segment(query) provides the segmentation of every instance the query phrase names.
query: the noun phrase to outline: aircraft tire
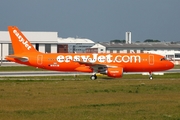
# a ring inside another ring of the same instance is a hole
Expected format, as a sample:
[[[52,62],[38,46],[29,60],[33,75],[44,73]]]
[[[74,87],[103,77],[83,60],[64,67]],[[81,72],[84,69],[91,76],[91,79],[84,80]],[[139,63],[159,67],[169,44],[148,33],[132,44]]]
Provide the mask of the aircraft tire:
[[[96,80],[97,78],[97,76],[95,75],[93,75],[89,78],[92,80]]]
[[[148,78],[151,80],[153,80],[153,77],[151,76]]]

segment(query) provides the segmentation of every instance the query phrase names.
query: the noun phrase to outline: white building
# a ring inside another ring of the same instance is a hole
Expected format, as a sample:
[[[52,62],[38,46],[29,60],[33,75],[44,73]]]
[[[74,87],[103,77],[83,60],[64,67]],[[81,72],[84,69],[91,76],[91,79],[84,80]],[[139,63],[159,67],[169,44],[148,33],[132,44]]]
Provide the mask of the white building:
[[[67,44],[68,46],[68,53],[85,53],[87,48],[90,48],[91,47],[95,44],[92,40],[88,39],[76,38],[72,38],[68,37],[70,38],[58,38],[58,44],[62,44],[63,45]]]
[[[156,43],[138,43],[126,44],[116,43],[105,42],[101,43],[97,43],[93,46],[92,47],[87,49],[86,51],[92,53],[152,53],[159,54],[163,56],[166,56],[167,58],[175,61],[175,64],[180,64],[180,44],[161,43],[160,42]]]
[[[85,52],[86,48],[92,47],[94,44],[94,42],[93,41],[88,39],[72,38],[59,38],[57,32],[28,32],[24,31],[22,32],[26,37],[33,45],[38,51],[45,53],[52,53],[69,52],[81,52],[81,53]],[[5,56],[12,54],[13,54],[13,51],[11,42],[10,38],[9,33],[8,31],[0,31],[0,55],[1,59],[0,60],[5,61]],[[64,51],[65,50],[64,45],[65,45],[68,47],[67,51]],[[63,45],[63,48],[60,48],[62,47]],[[62,50],[63,49],[63,52]]]

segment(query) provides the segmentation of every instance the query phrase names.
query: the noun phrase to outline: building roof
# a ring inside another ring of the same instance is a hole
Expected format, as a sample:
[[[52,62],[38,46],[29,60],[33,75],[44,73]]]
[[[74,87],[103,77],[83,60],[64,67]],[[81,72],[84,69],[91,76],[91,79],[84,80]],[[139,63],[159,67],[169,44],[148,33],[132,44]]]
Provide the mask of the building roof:
[[[168,49],[173,48],[179,48],[180,50],[180,44],[175,44],[165,43],[159,42],[161,43],[135,43],[129,44],[115,43],[108,43],[110,42],[106,43],[105,42],[101,43],[98,43],[108,48],[109,47],[117,48],[115,47],[122,48],[170,48]]]
[[[95,43],[93,41],[89,39],[78,38],[74,38],[68,37],[70,38],[58,38],[58,43]]]
[[[37,42],[40,43],[57,43],[57,41],[58,37],[57,32],[28,32],[22,31],[22,32],[31,43]],[[7,31],[0,31],[0,42],[3,43],[8,43],[12,42],[10,40],[9,32]]]
[[[38,32],[40,31],[34,32],[30,32],[22,31],[22,32],[31,43],[57,43],[55,44],[60,43],[66,43],[64,44],[73,43],[91,43],[95,44],[94,43],[93,41],[89,39],[77,38],[70,38],[72,37],[66,38],[58,38],[58,33],[56,32]],[[0,31],[0,43],[11,43],[9,33],[8,31]]]

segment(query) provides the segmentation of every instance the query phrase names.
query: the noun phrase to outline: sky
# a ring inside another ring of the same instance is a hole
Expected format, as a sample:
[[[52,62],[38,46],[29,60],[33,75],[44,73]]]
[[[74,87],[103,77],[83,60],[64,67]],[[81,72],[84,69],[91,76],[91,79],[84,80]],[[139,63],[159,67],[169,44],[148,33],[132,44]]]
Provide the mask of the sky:
[[[147,39],[151,39],[163,41],[167,42],[176,41],[180,41],[180,0],[1,0],[0,5],[0,31],[7,31],[7,26],[11,25],[18,26],[20,30],[25,31],[43,31],[58,32],[58,36],[63,38],[72,37],[87,38],[92,40],[95,42],[105,42],[116,39],[123,40],[125,39],[125,32],[131,31],[132,35],[132,42],[143,41]]]

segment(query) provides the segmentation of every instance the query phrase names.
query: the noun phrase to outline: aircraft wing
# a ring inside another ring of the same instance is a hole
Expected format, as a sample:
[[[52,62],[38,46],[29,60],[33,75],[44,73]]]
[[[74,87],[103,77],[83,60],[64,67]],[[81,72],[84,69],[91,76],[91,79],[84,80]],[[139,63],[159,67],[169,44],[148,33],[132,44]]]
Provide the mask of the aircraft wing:
[[[16,55],[10,55],[5,57],[7,58],[5,59],[12,58],[17,59],[23,62],[26,62],[30,59],[28,57],[24,57]]]
[[[102,67],[115,68],[119,66],[107,64],[103,63],[104,64],[98,63],[94,63],[88,62],[76,61],[74,62],[78,62],[80,64],[93,67],[93,68],[96,67]]]

